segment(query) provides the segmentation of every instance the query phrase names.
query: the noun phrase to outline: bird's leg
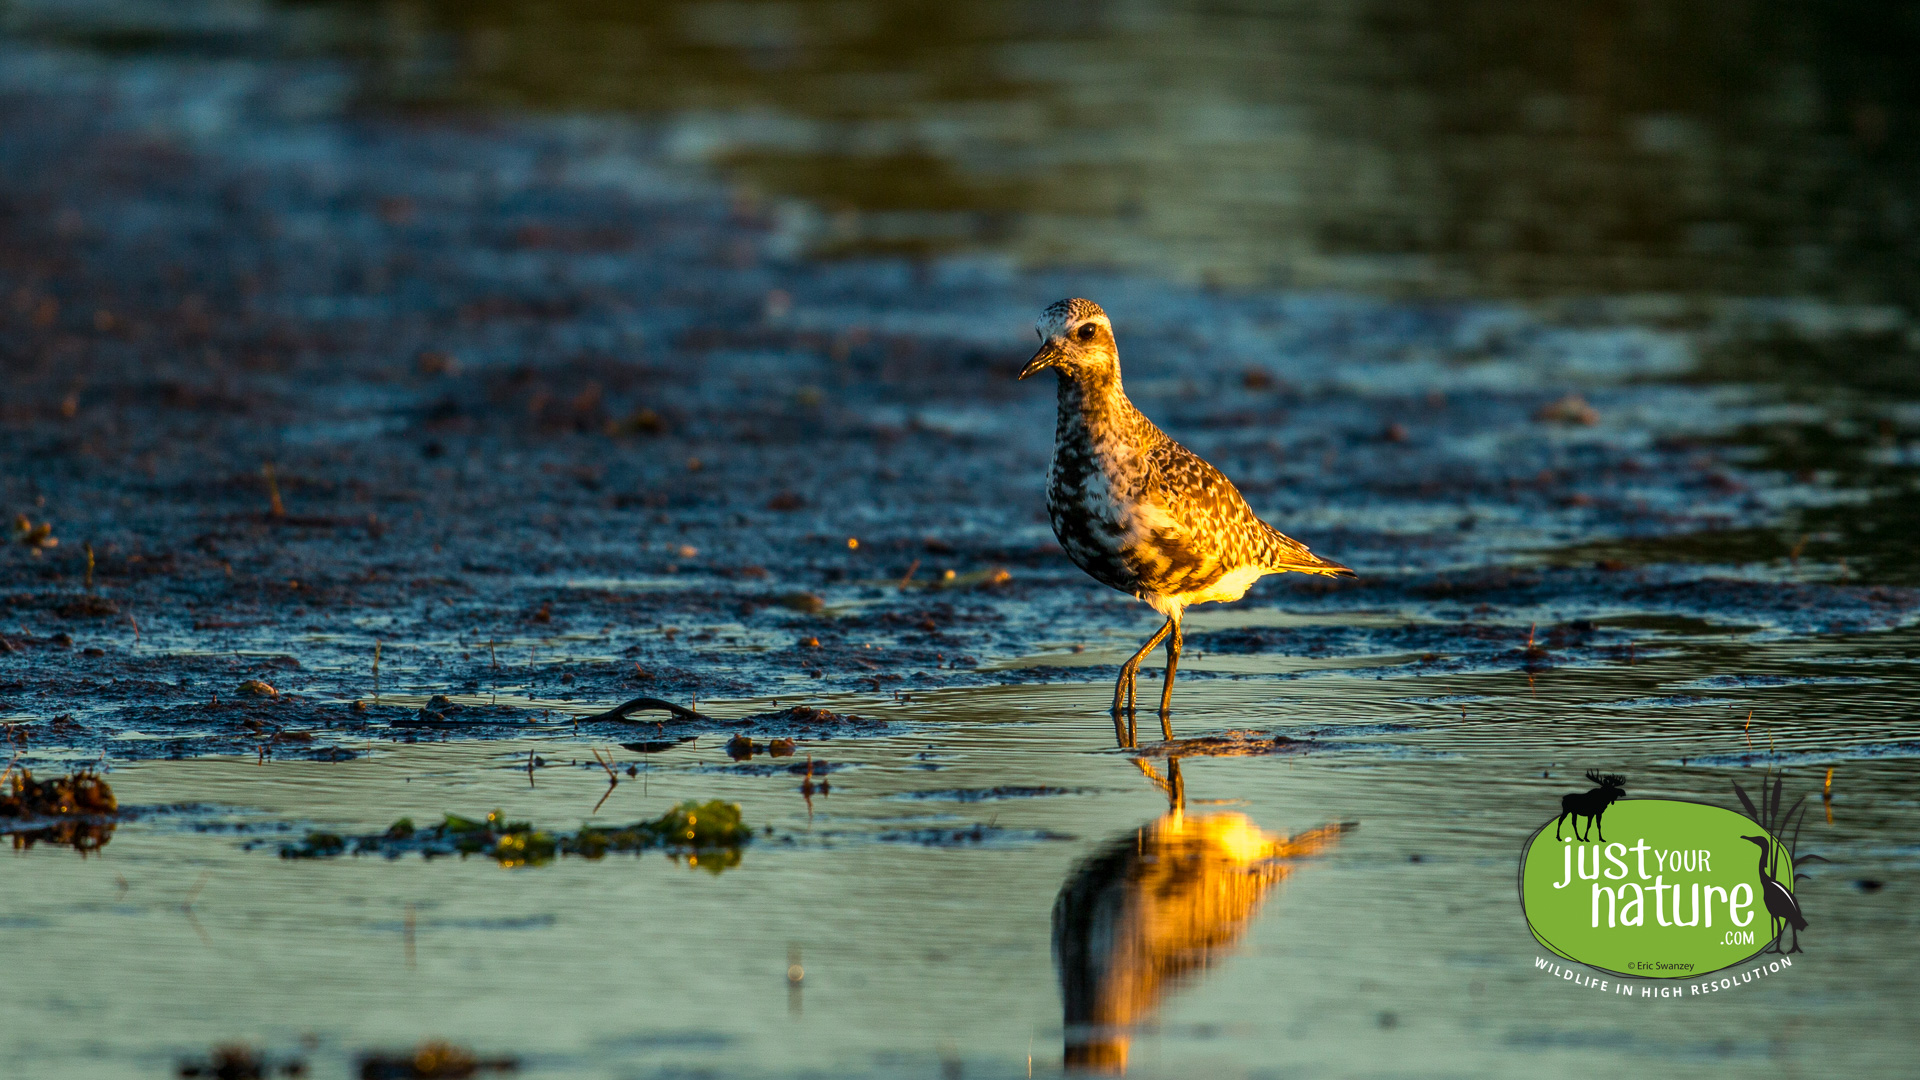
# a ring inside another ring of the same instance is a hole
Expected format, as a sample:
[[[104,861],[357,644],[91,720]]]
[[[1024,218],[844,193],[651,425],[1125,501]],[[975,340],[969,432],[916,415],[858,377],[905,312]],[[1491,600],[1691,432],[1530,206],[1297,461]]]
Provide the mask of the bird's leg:
[[[1169,619],[1171,634],[1167,642],[1167,659],[1159,714],[1163,730],[1163,739],[1170,742],[1172,738],[1170,719],[1170,700],[1177,667],[1183,644],[1183,633],[1179,618],[1176,614]]]
[[[1123,693],[1128,698],[1126,704],[1131,704],[1133,684],[1138,668],[1146,655],[1159,645],[1173,626],[1173,622],[1170,618],[1144,645],[1123,664],[1120,679],[1116,687],[1114,708],[1116,712],[1121,710],[1123,703]]]
[[[1117,727],[1123,711],[1131,711],[1134,697],[1135,679],[1138,668],[1143,658],[1159,645],[1173,626],[1173,620],[1169,619],[1137,652],[1124,663],[1115,690],[1113,710]]]

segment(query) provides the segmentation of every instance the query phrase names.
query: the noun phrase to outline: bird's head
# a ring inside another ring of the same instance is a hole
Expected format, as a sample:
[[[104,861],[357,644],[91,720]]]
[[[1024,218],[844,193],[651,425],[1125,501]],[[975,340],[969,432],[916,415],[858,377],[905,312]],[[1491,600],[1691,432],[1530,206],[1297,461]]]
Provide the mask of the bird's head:
[[[1740,837],[1759,846],[1764,850],[1770,848],[1770,842],[1768,838],[1759,836],[1744,836]]]
[[[1034,325],[1042,345],[1018,376],[1025,379],[1047,368],[1056,369],[1064,376],[1080,379],[1116,375],[1118,368],[1117,349],[1108,317],[1100,307],[1090,300],[1075,298],[1060,301],[1048,307]]]

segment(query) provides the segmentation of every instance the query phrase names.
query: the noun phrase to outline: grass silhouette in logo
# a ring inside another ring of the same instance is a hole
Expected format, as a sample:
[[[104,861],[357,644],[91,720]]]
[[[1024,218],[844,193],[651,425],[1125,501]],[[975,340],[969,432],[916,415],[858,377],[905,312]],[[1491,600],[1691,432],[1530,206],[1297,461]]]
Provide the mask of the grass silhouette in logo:
[[[1562,812],[1555,821],[1555,839],[1561,839],[1561,824],[1571,817],[1576,838],[1585,843],[1589,837],[1580,833],[1580,819],[1587,819],[1589,832],[1597,832],[1599,841],[1605,843],[1602,819],[1607,808],[1625,795],[1625,777],[1613,774],[1602,774],[1590,768],[1584,775],[1597,786],[1588,791],[1569,793],[1562,797]]]

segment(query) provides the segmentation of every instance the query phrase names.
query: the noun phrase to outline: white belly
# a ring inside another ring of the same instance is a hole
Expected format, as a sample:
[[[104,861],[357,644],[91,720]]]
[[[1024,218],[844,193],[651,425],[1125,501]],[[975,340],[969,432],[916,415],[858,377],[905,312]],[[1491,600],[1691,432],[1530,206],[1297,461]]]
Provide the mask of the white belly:
[[[1205,589],[1179,598],[1187,605],[1212,602],[1230,602],[1240,599],[1257,580],[1269,572],[1257,566],[1244,566],[1227,573]]]

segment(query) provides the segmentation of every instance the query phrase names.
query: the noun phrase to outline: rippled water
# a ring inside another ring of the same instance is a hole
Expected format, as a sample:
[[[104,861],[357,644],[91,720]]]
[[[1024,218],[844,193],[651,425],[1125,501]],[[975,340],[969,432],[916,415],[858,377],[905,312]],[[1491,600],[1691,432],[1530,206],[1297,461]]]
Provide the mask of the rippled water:
[[[1197,680],[1183,689],[1182,732],[1254,725],[1325,744],[1281,757],[1184,758],[1185,815],[1169,813],[1166,761],[1098,750],[1111,734],[1087,685],[935,693],[910,704],[844,702],[906,728],[888,737],[812,744],[812,753],[838,763],[830,793],[803,799],[796,776],[731,765],[713,738],[647,758],[559,726],[518,740],[392,746],[343,764],[211,759],[119,766],[112,775],[123,802],[147,809],[90,859],[44,845],[12,858],[0,884],[7,952],[32,978],[5,981],[9,1071],[50,1075],[84,1059],[90,1076],[150,1076],[215,1042],[243,1039],[331,1065],[368,1046],[410,1045],[425,1031],[522,1057],[530,1075],[1019,1076],[1125,1057],[1131,1076],[1433,1075],[1530,1076],[1583,1074],[1596,1067],[1706,1076],[1748,1067],[1891,1077],[1902,1069],[1911,972],[1887,959],[1913,931],[1914,874],[1911,728],[1876,679],[1917,652],[1912,633],[1859,642],[1745,646],[1738,635],[1686,635],[1634,666],[1472,676]],[[1801,889],[1815,924],[1792,971],[1711,1000],[1673,1004],[1605,999],[1550,983],[1512,896],[1520,843],[1595,762],[1629,774],[1633,794],[1731,799],[1730,780],[1753,783],[1760,767],[1791,765],[1789,792],[1815,801],[1802,847],[1830,858]],[[652,817],[682,797],[738,799],[750,822],[775,830],[716,877],[654,855],[505,871],[486,859],[283,861],[274,851],[314,827],[374,833],[395,819],[497,808],[554,827]],[[593,746],[647,770],[608,792]],[[1821,803],[1817,777],[1833,764],[1832,801]],[[549,764],[528,778],[529,749]]]

